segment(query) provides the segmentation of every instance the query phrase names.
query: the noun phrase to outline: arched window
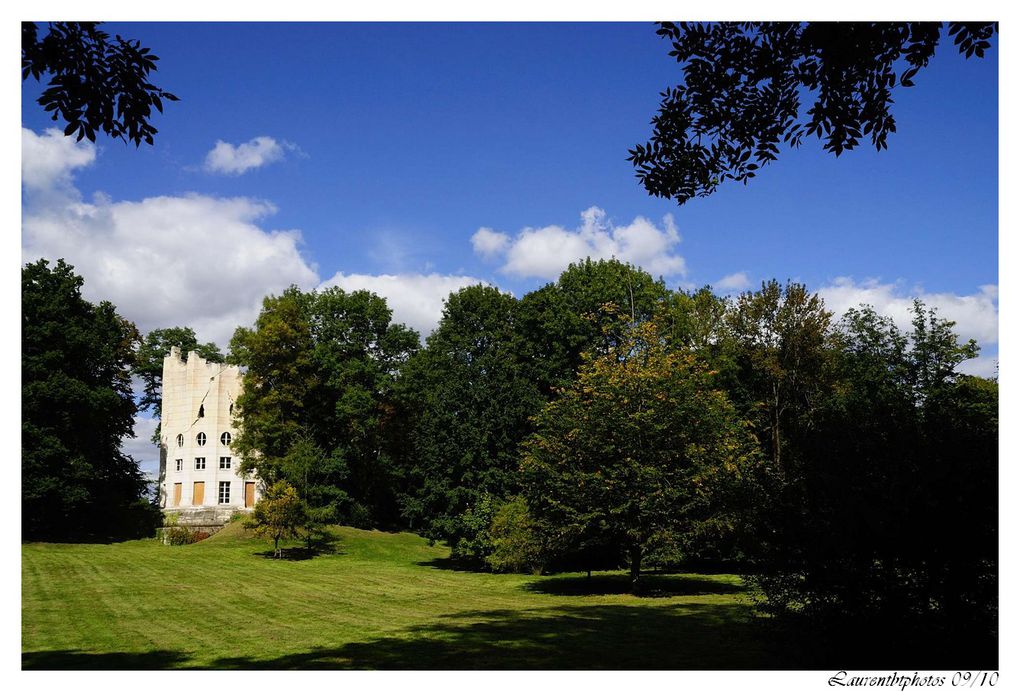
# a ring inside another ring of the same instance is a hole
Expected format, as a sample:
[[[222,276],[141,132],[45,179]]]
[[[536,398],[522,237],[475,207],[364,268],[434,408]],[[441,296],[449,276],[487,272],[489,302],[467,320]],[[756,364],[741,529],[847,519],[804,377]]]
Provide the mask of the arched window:
[[[196,437],[196,441],[198,446],[204,446],[206,442],[206,436],[204,432],[199,432]]]
[[[225,446],[229,446],[232,440],[231,436],[229,432],[224,432],[221,436],[220,441],[221,439],[221,444]]]
[[[179,434],[176,439],[179,447],[183,447],[184,442],[184,438],[183,434]]]

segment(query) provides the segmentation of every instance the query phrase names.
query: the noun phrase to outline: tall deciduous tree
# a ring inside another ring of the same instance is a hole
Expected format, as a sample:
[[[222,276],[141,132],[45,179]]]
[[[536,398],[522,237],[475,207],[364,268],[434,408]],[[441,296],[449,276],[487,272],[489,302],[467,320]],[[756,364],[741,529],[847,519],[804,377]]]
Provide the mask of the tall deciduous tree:
[[[897,129],[891,107],[895,87],[912,87],[915,76],[928,65],[943,34],[940,22],[867,23],[859,22],[731,22],[725,23],[661,22],[657,33],[671,43],[670,54],[682,67],[684,83],[664,91],[650,141],[629,151],[639,179],[650,195],[671,198],[681,204],[695,197],[711,195],[724,180],[747,182],[763,167],[778,157],[781,142],[797,148],[805,136],[824,139],[823,148],[838,156],[867,138],[879,150],[887,147],[887,137]],[[951,22],[945,30],[963,55],[983,57],[998,24]]]
[[[663,281],[655,279],[645,271],[617,260],[593,260],[589,258],[570,265],[555,282],[527,294],[521,300],[519,331],[524,338],[523,347],[544,395],[549,396],[556,387],[564,386],[573,380],[582,360],[582,353],[617,338],[630,323],[650,319],[669,293]]]
[[[585,362],[574,382],[537,415],[537,431],[527,443],[521,467],[526,477],[526,498],[537,519],[560,532],[551,543],[571,548],[578,540],[596,539],[621,546],[629,556],[632,584],[636,591],[643,559],[650,550],[679,546],[702,523],[721,510],[716,503],[722,487],[755,464],[757,450],[727,396],[714,385],[712,372],[693,355],[669,349],[655,323],[647,322],[631,327],[619,342]]]
[[[401,365],[419,344],[415,331],[391,322],[391,313],[383,299],[365,291],[347,293],[338,288],[306,293],[292,287],[279,296],[267,297],[253,329],[238,329],[231,343],[231,360],[245,366],[244,389],[235,409],[241,423],[234,447],[242,459],[242,470],[255,472],[268,483],[288,478],[323,519],[365,525],[390,521],[396,516],[394,447],[398,442],[400,424],[393,400],[393,389]],[[307,459],[311,447],[319,461],[299,478],[293,477],[294,459]]]
[[[440,324],[428,339],[426,348],[409,361],[403,373],[402,398],[413,417],[408,454],[409,477],[403,510],[412,527],[433,538],[448,540],[458,556],[480,559],[489,551],[484,535],[499,500],[508,497],[520,487],[517,475],[518,445],[530,430],[529,417],[537,411],[542,400],[525,356],[524,344],[518,330],[520,303],[511,295],[481,285],[464,288],[449,297]]]
[[[137,408],[132,396],[130,376],[139,335],[134,325],[120,317],[110,302],[93,304],[81,298],[82,279],[61,259],[52,268],[45,259],[26,265],[22,271],[22,504],[24,537],[53,539],[104,538],[144,533],[150,518],[144,498],[146,484],[136,462],[120,450],[122,438],[133,435],[133,418]]]
[[[775,469],[782,471],[784,441],[792,430],[792,420],[810,410],[824,387],[825,363],[829,353],[827,343],[830,333],[831,313],[825,310],[823,301],[800,284],[788,283],[785,287],[772,280],[763,284],[759,291],[742,293],[727,316],[727,327],[735,343],[737,366],[741,369],[734,397],[747,416],[757,421],[763,437],[769,440],[768,450]]]

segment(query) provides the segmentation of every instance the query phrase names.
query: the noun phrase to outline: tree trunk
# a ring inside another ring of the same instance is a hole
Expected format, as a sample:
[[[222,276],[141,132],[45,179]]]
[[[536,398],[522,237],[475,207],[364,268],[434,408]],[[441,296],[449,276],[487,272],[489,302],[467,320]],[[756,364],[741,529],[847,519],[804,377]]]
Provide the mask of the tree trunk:
[[[641,545],[634,544],[630,550],[630,567],[631,589],[632,593],[638,593],[639,589],[639,582],[642,553]]]
[[[277,535],[274,539],[274,558],[281,558],[281,553],[279,547],[279,538]]]

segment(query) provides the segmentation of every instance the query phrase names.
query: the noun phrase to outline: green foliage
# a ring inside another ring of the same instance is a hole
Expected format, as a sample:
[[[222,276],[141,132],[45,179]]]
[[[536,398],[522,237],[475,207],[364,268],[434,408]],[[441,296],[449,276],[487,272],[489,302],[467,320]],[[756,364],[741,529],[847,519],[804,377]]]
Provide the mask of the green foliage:
[[[267,296],[253,329],[237,328],[231,340],[228,361],[245,367],[242,392],[235,404],[235,420],[241,423],[231,447],[241,459],[240,471],[245,474],[254,472],[268,485],[282,478],[279,465],[303,430],[306,402],[310,399],[315,385],[311,351],[313,347],[307,315],[308,297],[295,287],[290,287],[279,296]]]
[[[967,632],[974,642],[994,636],[996,616],[997,504],[997,384],[993,381],[959,375],[956,368],[965,358],[976,355],[975,345],[959,343],[949,323],[915,302],[913,328],[907,334],[869,307],[850,311],[838,325],[838,347],[830,364],[832,384],[807,416],[795,422],[791,437],[798,439],[797,463],[787,465],[784,477],[773,477],[756,500],[756,579],[765,596],[765,607],[773,612],[798,612],[828,622],[840,622],[845,631],[891,622],[932,632]]]
[[[132,435],[136,406],[132,397],[130,376],[139,335],[133,324],[120,317],[111,303],[92,304],[81,297],[82,279],[62,259],[52,268],[45,259],[22,267],[22,495],[23,533],[26,538],[70,539],[150,535],[158,524],[149,503],[145,501],[146,482],[135,461],[121,452],[121,438]]]
[[[616,260],[586,260],[570,265],[555,282],[527,294],[521,299],[518,322],[525,357],[544,396],[551,397],[555,388],[567,386],[574,379],[584,352],[601,347],[621,335],[629,324],[649,319],[658,311],[669,294],[662,279],[656,280],[643,270]]]
[[[523,497],[516,496],[501,505],[494,514],[488,532],[491,539],[492,549],[485,559],[490,568],[497,572],[528,572],[541,573],[543,565],[548,557],[540,528],[532,517]]]
[[[178,97],[155,86],[148,80],[159,58],[139,42],[117,36],[113,40],[93,22],[49,22],[47,34],[40,39],[38,26],[33,22],[22,22],[22,80],[32,76],[38,81],[45,73],[50,75],[49,85],[37,101],[47,113],[52,112],[52,120],[64,119],[64,135],[70,135],[77,131],[77,139],[95,141],[96,132],[103,131],[109,136],[140,145],[142,140],[151,145],[157,130],[150,122],[153,107],[162,114],[164,100],[177,101]]]
[[[715,388],[712,373],[695,356],[668,349],[656,325],[648,322],[633,327],[609,350],[589,358],[573,384],[563,390],[560,397],[547,404],[537,418],[538,431],[526,444],[522,468],[526,478],[526,501],[539,520],[557,531],[553,545],[578,546],[587,541],[618,546],[628,554],[635,589],[644,555],[658,545],[683,542],[685,535],[720,511],[716,501],[721,494],[718,488],[736,482],[756,464],[756,452],[750,436],[724,393]]]
[[[210,537],[209,532],[193,530],[186,527],[174,525],[163,529],[162,534],[163,542],[167,545],[176,546],[193,544],[206,539]]]
[[[762,284],[760,291],[742,293],[725,318],[738,371],[732,394],[735,402],[769,442],[768,451],[772,466],[780,474],[783,470],[784,431],[792,429],[794,421],[809,414],[819,395],[825,388],[826,362],[832,352],[829,343],[831,316],[818,296],[808,292],[803,284],[787,283],[785,287],[774,280]]]
[[[267,489],[265,493],[256,504],[251,515],[244,525],[258,536],[272,540],[274,544],[274,556],[281,557],[279,542],[283,539],[297,537],[307,522],[307,506],[299,496],[295,488],[285,481],[278,481]]]
[[[405,365],[400,386],[402,407],[410,413],[407,490],[403,500],[404,514],[411,526],[434,539],[448,540],[456,556],[481,560],[488,548],[484,534],[491,520],[490,498],[504,498],[519,490],[517,446],[530,429],[529,417],[537,411],[541,402],[517,327],[520,303],[512,296],[486,286],[471,286],[449,296],[440,324],[427,341],[427,346]]]
[[[912,78],[929,63],[940,40],[941,24],[936,22],[680,22],[661,22],[657,33],[671,43],[670,55],[681,65],[684,83],[664,91],[650,141],[629,151],[639,179],[650,194],[675,199],[680,205],[693,198],[711,195],[722,181],[731,180],[745,183],[778,156],[780,142],[799,147],[805,135],[825,139],[823,149],[838,156],[868,137],[878,150],[886,148],[888,135],[897,129],[891,109],[894,87],[913,87]],[[983,57],[998,23],[949,22],[948,33],[965,57]]]
[[[241,424],[233,446],[241,458],[242,472],[254,472],[269,484],[283,478],[290,481],[324,521],[341,521],[358,525],[388,524],[396,519],[396,454],[402,439],[402,421],[395,405],[393,391],[401,365],[418,347],[417,334],[402,325],[393,324],[385,300],[366,291],[345,292],[338,288],[305,293],[293,286],[280,295],[267,297],[253,329],[238,329],[231,342],[230,361],[246,366],[244,389],[234,408]]]

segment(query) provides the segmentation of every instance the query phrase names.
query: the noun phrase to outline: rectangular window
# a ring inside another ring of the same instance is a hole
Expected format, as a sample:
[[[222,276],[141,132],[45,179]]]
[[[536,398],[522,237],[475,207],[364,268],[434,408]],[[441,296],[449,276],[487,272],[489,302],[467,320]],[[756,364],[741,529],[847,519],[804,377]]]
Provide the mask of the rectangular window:
[[[220,457],[219,466],[220,469],[231,469],[231,457]]]
[[[218,500],[219,504],[228,504],[230,501],[230,482],[219,482],[219,493]]]
[[[204,457],[195,457],[195,470],[204,470],[206,467],[206,461]]]
[[[180,472],[181,471],[183,470],[183,459],[177,459],[175,460],[176,464],[176,471]]]

